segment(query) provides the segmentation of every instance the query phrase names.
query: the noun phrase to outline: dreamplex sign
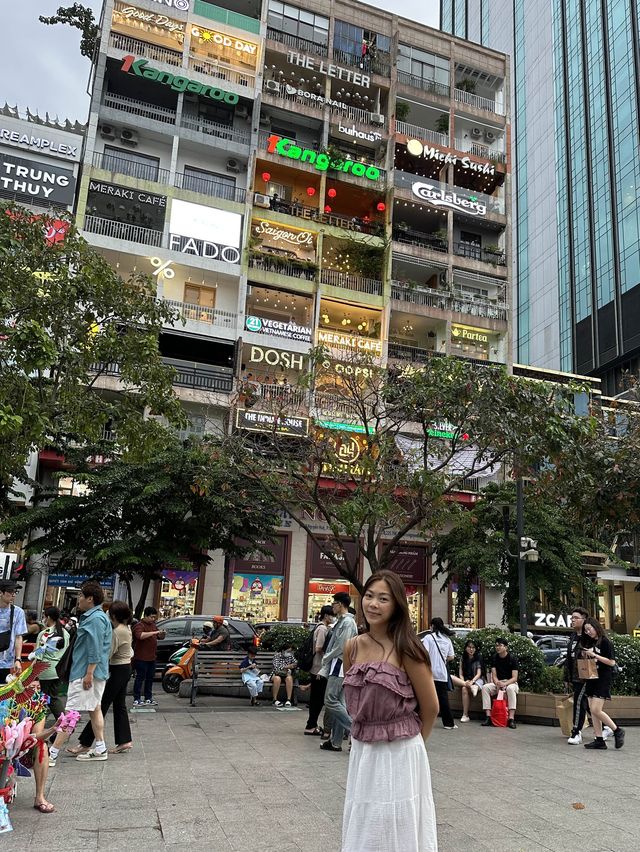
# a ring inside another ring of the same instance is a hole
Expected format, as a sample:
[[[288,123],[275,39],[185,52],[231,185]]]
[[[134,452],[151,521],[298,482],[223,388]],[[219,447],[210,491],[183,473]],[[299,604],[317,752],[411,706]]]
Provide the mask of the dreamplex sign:
[[[37,137],[0,127],[0,141],[5,140],[8,142],[54,154],[58,154],[73,159],[79,159],[78,154],[78,146],[73,146],[53,141],[44,137]]]
[[[489,162],[479,163],[472,160],[468,156],[460,157],[432,146],[423,145],[419,140],[413,139],[407,141],[406,148],[408,153],[413,156],[419,157],[423,157],[428,160],[441,162],[443,164],[459,165],[463,168],[472,171],[485,175],[495,176],[495,166]]]
[[[370,88],[370,77],[360,73],[352,69],[346,68],[333,64],[327,64],[322,60],[317,60],[310,56],[293,51],[287,52],[287,59],[289,63],[310,71],[366,88]]]
[[[414,182],[412,185],[412,192],[414,196],[423,201],[426,201],[432,205],[438,207],[446,207],[476,216],[485,216],[488,208],[473,195],[467,197],[459,195],[454,191],[448,191],[443,188],[438,188],[432,184],[420,182]]]

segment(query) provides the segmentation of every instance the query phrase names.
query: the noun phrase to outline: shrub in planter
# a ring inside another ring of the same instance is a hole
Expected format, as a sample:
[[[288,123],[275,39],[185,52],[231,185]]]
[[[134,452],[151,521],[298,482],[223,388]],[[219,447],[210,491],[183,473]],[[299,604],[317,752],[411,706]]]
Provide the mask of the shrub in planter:
[[[508,639],[510,652],[519,660],[519,674],[518,683],[520,690],[535,692],[546,691],[543,687],[543,674],[546,668],[543,654],[530,640],[517,634],[510,634],[507,629],[493,628],[485,628],[471,631],[464,639],[454,637],[453,641],[456,658],[450,665],[450,672],[457,674],[461,655],[464,645],[469,640],[474,641],[480,649],[486,669],[487,677],[490,671],[492,657],[495,653],[495,640],[500,637]]]
[[[265,633],[261,640],[261,649],[272,651],[281,651],[291,646],[294,652],[298,650],[308,636],[308,632],[306,628],[296,625],[279,624],[272,627]]]
[[[566,693],[566,687],[564,679],[564,667],[550,666],[545,666],[541,679],[540,686],[540,691],[545,693],[562,694]]]
[[[615,658],[621,673],[612,681],[612,694],[619,695],[640,695],[640,639],[624,634],[608,634],[614,648]]]

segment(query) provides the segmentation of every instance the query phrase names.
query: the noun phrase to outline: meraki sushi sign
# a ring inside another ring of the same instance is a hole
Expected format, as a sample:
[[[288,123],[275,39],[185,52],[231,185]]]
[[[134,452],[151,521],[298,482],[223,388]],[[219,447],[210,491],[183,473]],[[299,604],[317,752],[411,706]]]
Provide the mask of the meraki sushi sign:
[[[230,105],[238,104],[239,95],[195,81],[181,75],[177,75],[154,68],[148,64],[147,60],[138,58],[132,55],[125,56],[120,71],[150,80],[170,87],[173,91],[200,94],[215,101],[222,101]]]

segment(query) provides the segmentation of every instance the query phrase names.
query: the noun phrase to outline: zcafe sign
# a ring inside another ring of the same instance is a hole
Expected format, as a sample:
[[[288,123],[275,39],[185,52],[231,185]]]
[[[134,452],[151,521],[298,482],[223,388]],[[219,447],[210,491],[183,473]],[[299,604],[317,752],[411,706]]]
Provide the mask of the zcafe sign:
[[[439,188],[432,184],[421,182],[413,182],[412,187],[412,194],[421,201],[425,201],[436,207],[444,207],[477,216],[486,216],[488,207],[474,195],[460,195],[456,191]]]
[[[418,140],[412,139],[407,141],[406,148],[409,154],[416,157],[422,157],[428,160],[440,162],[444,165],[459,165],[464,169],[485,175],[495,176],[495,166],[488,162],[479,163],[472,160],[468,156],[461,157],[441,150],[433,146],[424,145]]]
[[[285,243],[296,246],[306,246],[313,247],[315,236],[313,232],[305,231],[291,230],[265,220],[259,220],[254,227],[254,234],[257,236],[264,236],[269,237],[271,243]]]

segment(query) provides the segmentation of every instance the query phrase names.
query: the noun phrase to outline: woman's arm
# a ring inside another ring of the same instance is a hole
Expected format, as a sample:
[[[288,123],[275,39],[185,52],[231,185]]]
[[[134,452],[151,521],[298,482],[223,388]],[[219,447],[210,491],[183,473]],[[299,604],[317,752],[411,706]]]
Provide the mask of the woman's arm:
[[[597,654],[594,649],[588,649],[583,652],[596,659],[600,663],[612,667],[614,666],[616,662],[613,656],[609,657],[602,653],[601,654]],[[607,638],[606,644],[601,641],[601,650],[610,654],[613,655],[614,651],[612,643]]]
[[[402,663],[412,684],[419,706],[418,710],[422,724],[422,735],[425,740],[429,737],[435,720],[439,711],[438,700],[431,671],[427,664],[404,656]]]
[[[345,644],[343,652],[343,668],[345,675],[347,671],[348,671],[352,664],[352,651],[353,647],[354,639],[349,639]]]

